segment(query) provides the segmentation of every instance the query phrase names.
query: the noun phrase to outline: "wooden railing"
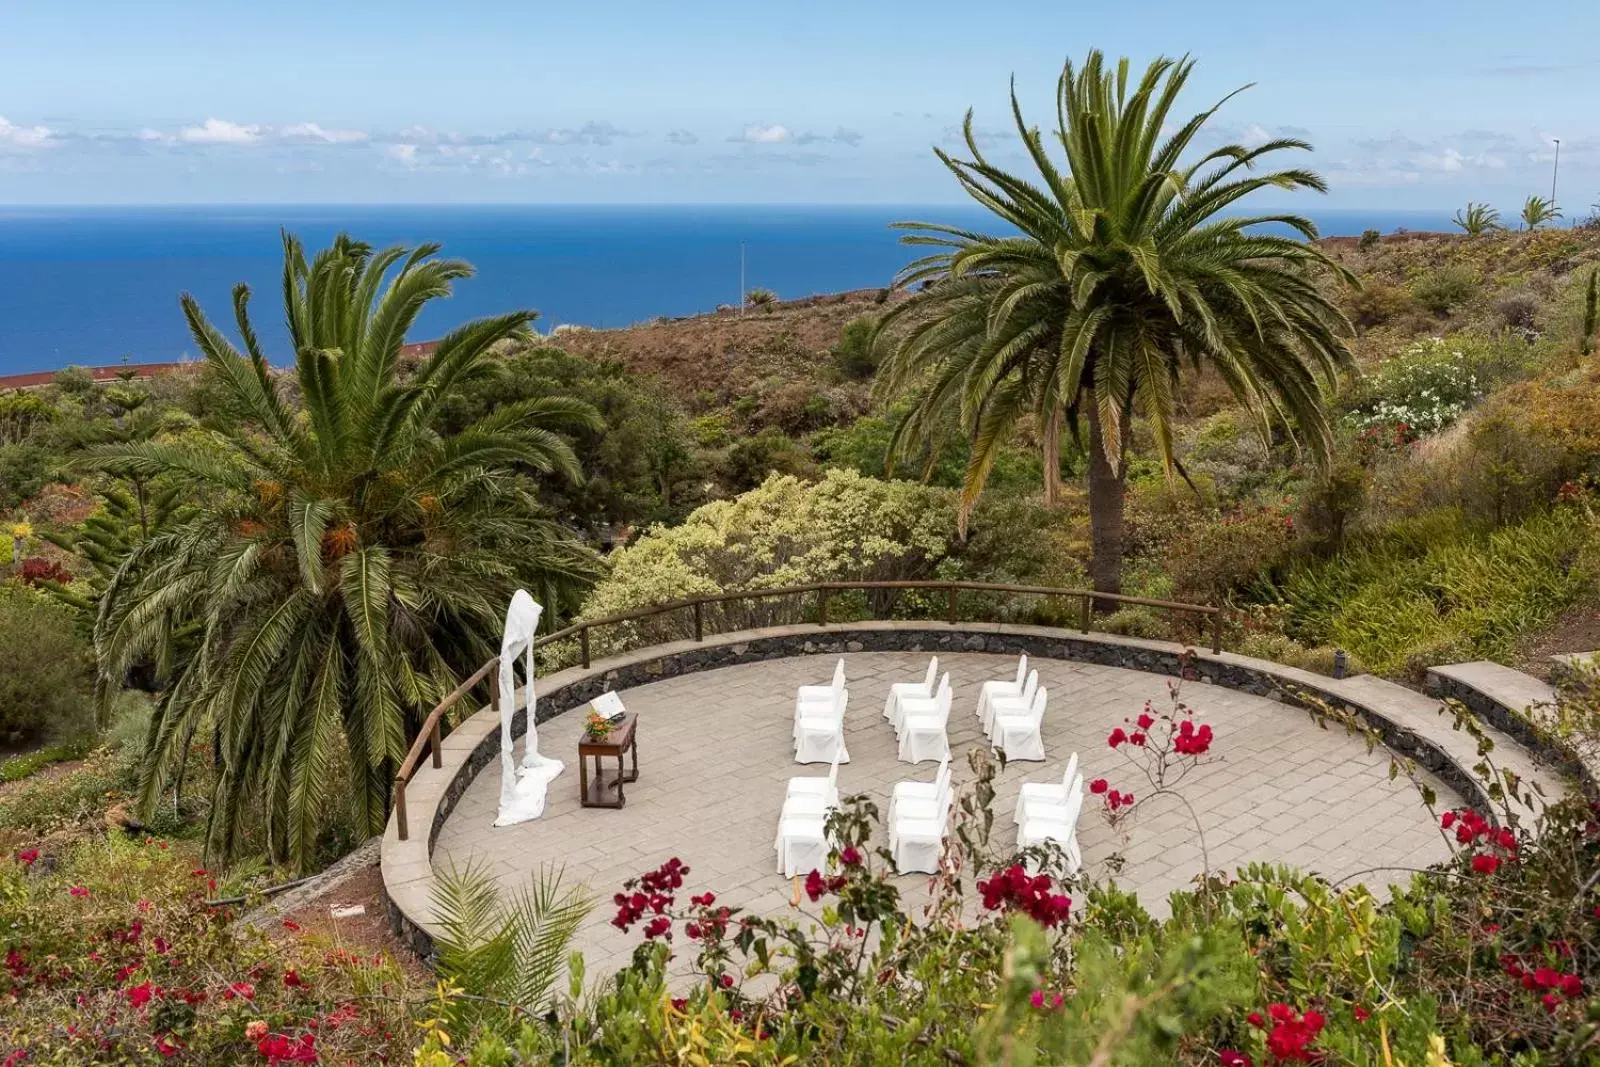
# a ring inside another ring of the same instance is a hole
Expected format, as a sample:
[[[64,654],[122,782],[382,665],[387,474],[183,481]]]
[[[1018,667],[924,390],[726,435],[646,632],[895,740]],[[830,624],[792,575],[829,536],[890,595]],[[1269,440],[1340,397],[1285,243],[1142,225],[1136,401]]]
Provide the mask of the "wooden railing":
[[[734,591],[671,601],[645,608],[579,622],[533,640],[535,650],[574,637],[578,640],[579,664],[586,669],[591,663],[590,631],[682,611],[691,612],[694,640],[705,640],[705,606],[789,596],[816,595],[815,623],[826,627],[831,594],[870,590],[926,590],[946,593],[946,622],[957,625],[960,592],[995,592],[1013,595],[1069,598],[1079,601],[1079,624],[1082,632],[1089,633],[1095,604],[1107,602],[1152,607],[1210,618],[1211,652],[1221,652],[1223,613],[1218,607],[1066,588],[960,581],[849,581],[814,583],[769,589]],[[434,707],[424,722],[396,776],[395,801],[398,836],[403,841],[408,837],[405,791],[425,751],[431,748],[433,767],[441,767],[442,720],[449,709],[488,678],[490,684],[489,707],[499,705],[499,656],[485,664]]]

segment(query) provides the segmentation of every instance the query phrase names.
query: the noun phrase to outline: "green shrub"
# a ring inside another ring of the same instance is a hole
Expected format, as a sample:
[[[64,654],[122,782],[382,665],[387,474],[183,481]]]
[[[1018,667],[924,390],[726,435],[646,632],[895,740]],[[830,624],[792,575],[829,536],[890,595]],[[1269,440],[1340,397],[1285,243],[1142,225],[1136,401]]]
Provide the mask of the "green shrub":
[[[1375,229],[1368,229],[1363,231],[1358,243],[1359,249],[1364,252],[1369,251],[1377,247],[1381,240],[1381,234],[1379,230]]]
[[[1280,581],[1265,585],[1270,598],[1289,610],[1289,635],[1307,646],[1328,645],[1348,649],[1377,674],[1414,676],[1424,667],[1452,660],[1507,657],[1519,635],[1546,624],[1592,589],[1594,577],[1581,552],[1593,534],[1582,514],[1570,507],[1486,534],[1473,534],[1455,511],[1443,510],[1398,525],[1328,560],[1297,565]]]
[[[1385,434],[1400,426],[1406,439],[1435,433],[1454,423],[1496,386],[1526,374],[1530,357],[1526,344],[1457,335],[1450,338],[1431,338],[1411,344],[1398,355],[1384,363],[1376,373],[1363,378],[1349,399],[1355,408],[1353,420],[1358,429]]]
[[[1242,655],[1269,661],[1332,677],[1336,650],[1329,646],[1308,647],[1283,634],[1277,633],[1254,632],[1248,634],[1239,642],[1235,651]],[[1346,675],[1353,675],[1366,672],[1359,657],[1346,653]]]
[[[735,442],[721,461],[721,481],[734,491],[746,491],[755,488],[772,475],[812,476],[817,469],[807,447],[775,428],[769,428],[756,435],[744,437]]]
[[[90,392],[94,386],[93,374],[86,368],[74,364],[55,372],[54,383],[63,393],[75,396],[82,396]]]
[[[1300,521],[1302,532],[1321,550],[1337,550],[1343,546],[1346,536],[1367,502],[1371,481],[1371,474],[1364,465],[1347,457],[1341,457],[1312,479],[1302,495]]]
[[[687,430],[692,440],[700,447],[714,449],[726,446],[732,439],[732,433],[726,416],[718,413],[699,416],[689,420],[687,424]]]
[[[46,737],[62,741],[80,740],[91,731],[93,722],[92,652],[75,628],[72,612],[39,593],[13,583],[0,584],[0,744],[15,745]]]
[[[1184,524],[1167,548],[1164,559],[1173,581],[1172,595],[1179,601],[1213,604],[1224,602],[1233,592],[1285,560],[1293,548],[1293,521],[1278,508],[1246,507],[1225,514],[1200,516]]]
[[[585,598],[583,616],[605,616],[680,598],[734,590],[772,588],[829,580],[894,580],[931,576],[937,563],[948,554],[955,526],[955,494],[905,481],[880,481],[836,468],[815,484],[790,475],[775,475],[733,500],[717,501],[694,510],[680,526],[655,526],[631,545],[612,554],[612,572]],[[799,621],[815,609],[812,597],[730,603],[705,610],[706,626],[713,631]],[[595,654],[690,636],[693,627],[686,611],[607,629],[595,635]],[[886,615],[898,598],[891,593],[873,596],[873,613]],[[557,650],[551,657],[569,654],[571,650]]]
[[[0,782],[12,782],[26,778],[45,767],[81,757],[87,748],[82,742],[49,746],[9,758],[0,763]]]
[[[1402,288],[1373,281],[1366,283],[1349,298],[1350,317],[1357,326],[1368,328],[1382,325],[1405,314],[1413,308],[1414,304],[1411,293]]]
[[[1411,296],[1415,302],[1437,315],[1442,316],[1469,301],[1477,292],[1480,284],[1479,276],[1473,269],[1464,266],[1451,265],[1429,272],[1411,283]]]
[[[869,316],[862,316],[848,322],[843,328],[839,341],[830,351],[830,356],[836,369],[846,379],[857,381],[868,381],[874,376],[878,363],[878,354],[873,350],[872,341],[875,320]]]
[[[1153,608],[1135,605],[1121,608],[1116,611],[1096,618],[1093,624],[1095,630],[1110,634],[1139,638],[1159,640],[1171,639],[1174,634],[1172,617]]]

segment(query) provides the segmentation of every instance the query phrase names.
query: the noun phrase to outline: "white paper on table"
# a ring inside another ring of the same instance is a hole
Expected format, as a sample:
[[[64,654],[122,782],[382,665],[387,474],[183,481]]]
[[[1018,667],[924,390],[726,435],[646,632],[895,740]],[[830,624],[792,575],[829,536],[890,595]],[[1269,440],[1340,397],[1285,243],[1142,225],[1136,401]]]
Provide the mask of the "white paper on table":
[[[563,762],[539,754],[535,710],[536,702],[533,639],[543,609],[527,592],[519,589],[514,596],[507,613],[499,667],[499,688],[502,778],[499,811],[494,826],[507,826],[541,817],[544,810],[548,784],[564,770]],[[518,654],[526,655],[526,730],[524,736],[525,751],[519,766],[513,753],[512,719],[517,707],[514,666]]]

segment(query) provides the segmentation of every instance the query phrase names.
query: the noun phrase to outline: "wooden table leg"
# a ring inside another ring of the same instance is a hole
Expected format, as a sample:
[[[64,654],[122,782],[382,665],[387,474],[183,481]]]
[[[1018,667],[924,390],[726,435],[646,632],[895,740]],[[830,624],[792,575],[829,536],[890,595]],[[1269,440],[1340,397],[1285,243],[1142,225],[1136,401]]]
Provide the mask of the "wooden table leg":
[[[626,780],[624,764],[624,754],[620,749],[617,755],[618,761],[618,776],[616,784],[617,794],[617,801],[616,806],[621,809],[625,804],[624,784]]]
[[[580,806],[585,807],[590,805],[589,791],[588,758],[580,755]]]

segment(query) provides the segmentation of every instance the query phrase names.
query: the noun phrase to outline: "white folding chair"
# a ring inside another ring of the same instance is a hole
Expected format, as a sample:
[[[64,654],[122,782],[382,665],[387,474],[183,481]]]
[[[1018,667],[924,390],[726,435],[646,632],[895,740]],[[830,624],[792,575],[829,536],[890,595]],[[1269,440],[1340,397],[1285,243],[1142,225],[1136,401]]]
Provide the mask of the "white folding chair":
[[[791,777],[787,783],[784,812],[802,811],[812,807],[822,810],[838,807],[839,797],[837,783],[840,757],[845,753],[841,745],[836,752],[828,774],[824,776],[803,776]]]
[[[843,722],[849,691],[841,690],[833,707],[816,704],[807,705],[805,712],[795,723],[795,762],[803,764],[839,761],[847,764],[851,760],[845,747]]]
[[[1078,754],[1074,751],[1069,757],[1064,774],[1059,782],[1037,783],[1023,783],[1020,787],[1014,811],[1014,823],[1020,827],[1024,821],[1029,805],[1065,805],[1070,784],[1077,772],[1078,762]]]
[[[995,721],[1000,715],[1008,714],[1013,715],[1024,713],[1030,709],[1038,686],[1038,670],[1031,670],[1028,675],[1020,693],[1014,696],[1003,696],[992,698],[987,707],[989,717],[985,725],[986,736],[992,746],[996,742]]]
[[[935,691],[935,683],[938,676],[938,658],[935,656],[930,659],[925,678],[922,682],[899,682],[891,684],[884,708],[884,717],[893,721],[898,720],[897,709],[901,700],[907,698],[931,699]]]
[[[905,719],[912,715],[930,715],[936,712],[939,701],[950,694],[949,672],[947,670],[941,677],[937,688],[930,691],[927,697],[911,696],[903,696],[895,702],[891,719],[897,736],[901,733]]]
[[[950,779],[949,767],[950,757],[948,753],[940,761],[939,768],[932,782],[902,781],[895,784],[891,793],[887,816],[890,825],[894,822],[900,804],[924,804],[933,802],[948,786]]]
[[[1029,761],[1042,761],[1047,759],[1042,738],[1042,718],[1048,702],[1048,688],[1041,687],[1036,690],[1032,704],[1026,711],[1019,714],[996,713],[991,728],[994,747],[1004,751],[1008,762]]]
[[[778,871],[786,878],[826,868],[829,847],[825,830],[825,818],[817,815],[787,815],[780,818],[776,844]]]
[[[1019,851],[1052,840],[1062,849],[1068,864],[1068,873],[1075,873],[1081,866],[1081,856],[1075,832],[1083,801],[1083,778],[1079,773],[1068,785],[1067,799],[1065,805],[1044,805],[1030,806],[1018,833],[1017,843]]]
[[[890,824],[889,834],[891,854],[900,873],[916,872],[932,874],[938,872],[943,852],[943,841],[950,811],[949,803],[935,803],[941,810],[936,818],[909,818],[909,813],[901,814]]]
[[[831,682],[826,685],[803,685],[798,687],[795,704],[793,736],[797,745],[799,738],[799,723],[802,717],[816,718],[821,715],[837,710],[842,714],[843,705],[840,699],[846,692],[844,660],[839,658]]]
[[[1025,654],[1020,656],[1015,680],[992,680],[983,682],[980,687],[977,709],[977,714],[986,731],[989,727],[991,715],[990,704],[996,697],[1021,697],[1028,672],[1028,659]]]
[[[831,681],[824,685],[802,685],[798,687],[796,698],[796,715],[799,716],[801,706],[810,703],[830,703],[846,688],[845,665],[842,656],[837,662]]]
[[[946,731],[951,703],[951,695],[947,673],[942,681],[938,695],[932,703],[933,707],[925,710],[926,702],[911,700],[901,701],[905,715],[901,723],[898,751],[899,760],[912,763],[944,758],[950,753]]]

